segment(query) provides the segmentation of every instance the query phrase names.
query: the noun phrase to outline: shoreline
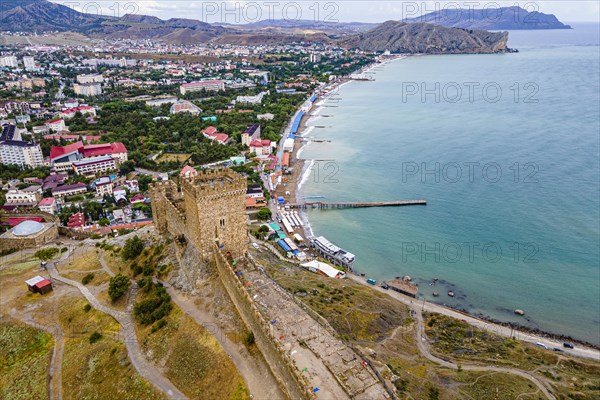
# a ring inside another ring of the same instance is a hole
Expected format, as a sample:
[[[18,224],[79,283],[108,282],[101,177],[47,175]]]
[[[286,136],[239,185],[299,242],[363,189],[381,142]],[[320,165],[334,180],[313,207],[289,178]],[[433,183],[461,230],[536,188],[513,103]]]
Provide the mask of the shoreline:
[[[306,177],[310,177],[310,169],[314,160],[299,158],[304,149],[310,142],[305,141],[307,132],[311,127],[306,124],[314,116],[310,115],[320,108],[317,104],[325,100],[342,86],[353,81],[351,78],[343,78],[329,86],[325,86],[322,90],[328,90],[327,94],[318,98],[302,119],[294,143],[294,150],[290,159],[290,164],[295,169],[284,191],[291,193],[285,198],[289,202],[296,203],[301,201],[303,194],[302,186]],[[432,308],[438,307],[480,321],[517,331],[522,335],[534,335],[539,337],[571,342],[591,349],[600,350],[600,344],[595,344],[563,334],[554,333],[537,328],[530,327],[516,322],[504,321],[479,313],[470,313],[465,309],[431,301],[422,296],[414,299],[417,303],[422,303]],[[295,229],[301,230],[305,238],[313,236],[312,228],[308,216],[308,210],[301,209],[297,211],[304,225]],[[385,65],[393,61],[399,60],[409,57],[405,55],[401,55],[392,59],[374,63],[357,70],[352,74],[367,74],[375,68]],[[355,272],[349,271],[349,275],[363,281],[367,278]]]

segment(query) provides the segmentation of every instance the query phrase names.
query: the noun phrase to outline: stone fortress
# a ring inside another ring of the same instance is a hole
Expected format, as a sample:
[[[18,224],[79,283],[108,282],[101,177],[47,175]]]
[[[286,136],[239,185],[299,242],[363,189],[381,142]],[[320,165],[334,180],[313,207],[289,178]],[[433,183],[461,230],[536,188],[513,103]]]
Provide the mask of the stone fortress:
[[[316,389],[291,355],[292,345],[304,355],[302,360],[309,363],[312,369],[319,370],[324,374],[317,378],[326,394],[328,389],[339,390],[337,398],[371,399],[378,398],[390,398],[385,388],[371,371],[360,364],[355,353],[336,337],[336,333],[325,330],[313,318],[323,319],[317,315],[310,317],[308,313],[290,299],[290,295],[274,286],[252,287],[250,279],[254,282],[262,281],[262,277],[251,278],[256,270],[256,264],[248,254],[248,236],[246,223],[245,196],[247,188],[247,179],[228,168],[202,171],[196,176],[181,179],[181,192],[174,181],[155,182],[150,189],[155,228],[162,235],[171,236],[175,241],[180,274],[192,290],[197,279],[205,274],[217,273],[228,295],[245,325],[254,335],[256,344],[284,395],[291,399],[316,399]],[[267,299],[272,303],[276,314],[282,312],[287,315],[269,315]],[[284,343],[282,333],[277,329],[289,329],[290,339]],[[273,320],[282,319],[281,328],[273,326]],[[326,385],[324,375],[332,378]],[[283,324],[285,317],[294,321]],[[299,350],[303,344],[308,350]],[[234,268],[234,258],[238,261]]]
[[[215,244],[229,252],[235,258],[243,256],[247,253],[248,240],[246,224],[245,203],[245,196],[247,188],[247,182],[246,178],[229,169],[202,170],[197,176],[181,179],[181,192],[179,192],[176,183],[170,180],[156,183],[151,188],[152,207],[154,223],[159,233],[163,234],[169,233],[178,240],[191,242],[205,258],[209,258],[212,254]]]

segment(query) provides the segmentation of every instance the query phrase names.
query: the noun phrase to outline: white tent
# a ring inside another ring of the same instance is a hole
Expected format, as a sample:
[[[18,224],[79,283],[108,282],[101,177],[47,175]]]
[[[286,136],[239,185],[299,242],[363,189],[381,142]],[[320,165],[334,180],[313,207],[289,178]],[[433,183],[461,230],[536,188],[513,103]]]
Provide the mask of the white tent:
[[[339,270],[333,267],[328,264],[314,260],[300,265],[310,270],[311,272],[320,273],[326,276],[333,278],[345,278],[346,276],[345,272]]]

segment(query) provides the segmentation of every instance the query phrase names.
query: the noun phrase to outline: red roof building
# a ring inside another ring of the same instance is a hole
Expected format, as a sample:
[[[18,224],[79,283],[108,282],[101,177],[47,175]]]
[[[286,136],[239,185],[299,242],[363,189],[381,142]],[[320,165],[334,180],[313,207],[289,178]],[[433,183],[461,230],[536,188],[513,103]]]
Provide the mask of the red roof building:
[[[83,227],[85,224],[85,217],[83,213],[75,213],[69,217],[69,220],[67,226],[70,228],[74,228]]]

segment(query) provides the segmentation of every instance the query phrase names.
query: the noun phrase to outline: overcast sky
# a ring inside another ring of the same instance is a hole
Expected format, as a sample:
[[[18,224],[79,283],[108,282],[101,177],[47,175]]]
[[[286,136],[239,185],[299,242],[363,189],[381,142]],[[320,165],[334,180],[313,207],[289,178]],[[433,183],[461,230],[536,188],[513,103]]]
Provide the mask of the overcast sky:
[[[600,1],[559,0],[527,1],[388,1],[349,0],[337,1],[324,1],[308,0],[302,1],[260,0],[210,1],[186,0],[50,0],[84,12],[115,16],[121,16],[128,13],[156,16],[162,19],[175,18],[185,18],[196,19],[208,22],[245,23],[268,19],[299,19],[342,22],[381,22],[392,19],[398,20],[417,16],[444,8],[459,8],[470,9],[481,8],[488,9],[488,15],[493,15],[499,7],[518,5],[530,11],[537,11],[549,14],[555,14],[559,20],[566,23],[587,21],[600,22]]]

